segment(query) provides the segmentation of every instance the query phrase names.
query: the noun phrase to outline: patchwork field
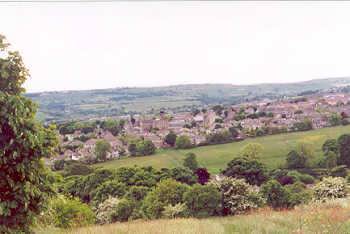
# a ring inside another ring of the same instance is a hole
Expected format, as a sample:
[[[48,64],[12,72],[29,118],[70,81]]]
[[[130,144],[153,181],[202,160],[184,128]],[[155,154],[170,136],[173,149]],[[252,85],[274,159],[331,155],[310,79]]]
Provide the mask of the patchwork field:
[[[336,138],[341,135],[346,133],[350,133],[350,126],[341,126],[339,127],[327,128],[305,132],[291,133],[248,139],[244,141],[226,144],[199,147],[187,150],[159,150],[155,155],[139,157],[130,157],[98,164],[95,165],[96,167],[115,168],[126,166],[132,166],[136,165],[141,166],[152,166],[159,169],[163,167],[169,168],[179,166],[181,165],[186,153],[191,152],[195,153],[201,166],[206,167],[212,173],[217,173],[226,166],[227,163],[239,154],[241,148],[248,143],[261,143],[264,147],[263,153],[260,160],[270,168],[275,168],[281,165],[285,162],[285,158],[288,152],[294,148],[301,141],[306,141],[313,145],[315,152],[315,160],[322,156],[321,147],[325,140],[331,138]]]
[[[77,229],[69,230],[50,229],[38,230],[38,234],[61,234],[65,233],[70,234],[148,234],[172,234],[176,233],[191,234],[287,234],[295,233],[306,234],[324,233],[341,234],[350,233],[350,211],[349,200],[343,199],[325,204],[314,204],[302,207],[298,207],[294,210],[284,211],[274,211],[266,208],[251,214],[227,217],[221,217],[205,219],[196,219],[192,218],[186,219],[159,220],[149,221],[136,221],[99,226],[99,225]]]

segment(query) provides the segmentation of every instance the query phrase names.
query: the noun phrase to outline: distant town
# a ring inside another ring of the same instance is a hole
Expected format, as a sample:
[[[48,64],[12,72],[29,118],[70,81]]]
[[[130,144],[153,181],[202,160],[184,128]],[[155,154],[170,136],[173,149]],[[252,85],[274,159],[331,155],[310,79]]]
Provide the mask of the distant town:
[[[128,156],[145,155],[153,154],[156,148],[187,148],[204,145],[225,143],[243,140],[248,137],[255,137],[274,134],[315,129],[349,124],[350,108],[350,93],[327,93],[325,94],[315,94],[275,101],[265,100],[229,106],[215,105],[205,109],[195,109],[191,112],[175,113],[167,113],[163,111],[156,115],[134,115],[111,118],[93,119],[86,121],[69,122],[59,125],[61,147],[59,156],[54,160],[79,160],[91,163]],[[96,144],[106,145],[106,155],[100,159],[96,152]]]

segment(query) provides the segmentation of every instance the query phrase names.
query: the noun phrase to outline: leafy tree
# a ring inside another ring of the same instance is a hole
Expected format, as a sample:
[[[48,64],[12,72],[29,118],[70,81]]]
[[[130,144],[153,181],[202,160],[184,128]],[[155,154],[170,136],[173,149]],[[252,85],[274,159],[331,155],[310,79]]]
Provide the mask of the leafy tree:
[[[330,152],[335,152],[333,153],[337,154],[339,150],[338,149],[338,144],[336,139],[330,139],[326,140],[322,146],[322,151],[326,154],[328,154]]]
[[[259,185],[265,182],[268,178],[265,166],[261,163],[256,160],[247,158],[245,157],[240,157],[234,159],[228,163],[227,167],[223,172],[224,175],[230,177],[238,178],[242,178],[246,180],[249,184],[255,185]]]
[[[329,118],[329,122],[331,125],[332,126],[336,126],[341,125],[341,121],[342,119],[341,115],[337,113],[333,113]]]
[[[170,131],[166,136],[165,138],[165,142],[169,145],[171,146],[175,146],[177,136],[174,132]]]
[[[221,202],[221,195],[218,189],[213,185],[200,185],[196,184],[189,189],[184,195],[184,201],[189,211],[190,215],[195,217],[202,218],[211,216],[218,212],[218,208]]]
[[[206,184],[209,180],[210,178],[210,174],[207,170],[206,168],[198,168],[195,173],[198,179],[198,183],[202,185]]]
[[[191,170],[187,168],[177,167],[171,169],[171,178],[175,179],[176,181],[190,185],[191,185],[197,182],[197,178],[196,177]]]
[[[142,140],[144,141],[140,141],[136,144],[137,152],[141,155],[151,155],[155,153],[156,148],[152,141],[148,140]]]
[[[23,96],[24,89],[22,85],[29,75],[20,55],[16,52],[8,50],[8,44],[4,36],[0,35],[0,71],[0,182],[0,233],[17,232],[29,232],[29,228],[35,215],[39,214],[49,192],[53,190],[47,180],[47,172],[41,159],[43,157],[49,157],[54,155],[58,144],[58,139],[53,126],[46,128],[36,121],[35,117],[36,109],[36,105]]]
[[[344,134],[338,138],[339,152],[339,164],[347,165],[349,168],[350,164],[350,134]]]
[[[334,151],[330,151],[324,155],[324,159],[321,162],[321,166],[325,167],[329,169],[330,169],[337,166],[337,162],[338,158],[336,154],[336,153],[332,152]]]
[[[286,164],[287,168],[292,169],[305,168],[307,160],[307,159],[304,154],[299,154],[297,151],[293,150],[289,152],[286,159]]]
[[[183,166],[190,169],[190,170],[195,171],[198,169],[198,163],[196,159],[196,155],[193,153],[187,153],[183,163]]]
[[[128,149],[130,156],[136,156],[137,154],[137,150],[136,143],[131,143],[128,145]]]
[[[258,159],[260,155],[261,155],[263,150],[263,146],[261,144],[257,143],[250,143],[246,145],[241,149],[240,155],[244,157],[246,157],[252,159]]]
[[[116,180],[108,180],[103,183],[90,193],[94,204],[97,205],[103,202],[111,196],[112,197],[122,197],[126,194],[127,190],[127,186],[123,183],[120,182]]]
[[[142,201],[149,191],[150,189],[148,187],[142,186],[131,186],[128,191],[126,195],[126,199],[127,198],[131,200],[138,201],[136,202]]]
[[[96,143],[95,148],[95,152],[96,158],[100,161],[105,161],[107,158],[107,153],[111,151],[111,147],[110,143],[105,140],[98,140]]]
[[[154,189],[150,192],[147,195],[143,201],[142,209],[146,217],[151,219],[160,218],[164,210],[165,206],[170,205],[175,205],[179,203],[182,203],[183,199],[183,195],[189,188],[188,186],[171,179],[167,179],[162,181],[158,183]]]
[[[177,137],[175,145],[176,145],[176,148],[181,149],[187,149],[192,147],[192,143],[189,137],[184,135]]]

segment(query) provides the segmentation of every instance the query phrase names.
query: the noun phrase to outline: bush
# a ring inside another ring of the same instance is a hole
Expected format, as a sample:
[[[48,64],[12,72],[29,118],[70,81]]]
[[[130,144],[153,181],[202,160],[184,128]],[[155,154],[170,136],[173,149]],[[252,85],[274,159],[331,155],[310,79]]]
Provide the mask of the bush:
[[[55,227],[64,228],[69,228],[87,226],[85,225],[93,224],[95,220],[95,216],[93,212],[89,206],[81,202],[77,199],[70,199],[63,196],[58,196],[52,200],[49,204],[50,210],[47,216],[51,214],[53,219],[53,223]]]
[[[165,206],[171,205],[175,205],[183,202],[183,194],[188,190],[188,186],[171,179],[167,179],[158,183],[154,189],[150,192],[147,195],[143,201],[142,208],[143,213],[146,217],[151,219],[160,218]]]
[[[347,166],[343,165],[341,165],[336,167],[335,167],[331,169],[330,174],[333,177],[341,177],[345,178],[346,177],[348,173]]]
[[[99,186],[95,190],[91,192],[91,195],[94,205],[97,205],[103,202],[111,196],[112,197],[119,197],[119,198],[124,196],[127,190],[127,186],[123,183],[120,182],[116,180],[110,180],[103,183]]]
[[[287,168],[292,169],[304,168],[306,167],[307,159],[304,154],[300,154],[294,150],[292,150],[292,151],[288,153],[286,160],[286,164]]]
[[[210,174],[207,170],[206,168],[198,168],[195,173],[198,179],[198,183],[203,185],[207,183],[208,182],[210,178]]]
[[[249,184],[255,185],[259,185],[266,181],[267,180],[267,176],[266,169],[263,164],[257,161],[258,160],[249,159],[245,157],[239,157],[241,158],[236,158],[229,162],[226,169],[223,172],[224,175],[230,177],[240,178],[244,178]]]
[[[306,174],[300,174],[299,179],[302,183],[307,184],[313,184],[315,181],[314,177],[310,175]]]
[[[301,204],[305,204],[309,202],[312,198],[312,194],[311,191],[306,190],[306,188],[304,184],[298,181],[298,182],[295,183],[290,185],[285,186],[285,187],[289,194],[288,199],[288,207],[294,207]]]
[[[346,185],[347,187],[346,181],[344,178],[338,177],[326,177],[314,187],[314,199],[318,201],[325,201],[329,199],[341,198],[346,196],[347,194],[347,190]]]
[[[196,155],[193,153],[187,153],[183,163],[183,166],[190,169],[192,171],[196,171],[198,168],[198,163],[196,159]]]
[[[145,156],[146,155],[151,155],[155,153],[156,148],[152,141],[148,140],[142,140],[144,141],[139,141],[136,145],[137,150],[138,154]]]
[[[176,148],[181,149],[187,149],[192,147],[192,143],[189,137],[184,135],[177,137],[175,145],[176,145]]]
[[[112,222],[118,221],[122,222],[126,221],[130,218],[133,213],[135,206],[135,202],[131,200],[126,199],[122,199],[117,203],[116,207],[113,212],[112,211],[111,218]]]
[[[96,217],[97,221],[99,224],[103,224],[112,223],[113,221],[113,215],[120,201],[118,198],[112,197],[110,197],[100,204],[99,205],[96,211]]]
[[[202,218],[211,216],[215,214],[218,210],[219,205],[221,201],[221,194],[215,186],[211,185],[200,185],[196,184],[189,189],[184,195],[184,200],[188,208],[190,215],[195,217]]]
[[[63,174],[64,176],[81,175],[87,175],[93,172],[93,169],[89,166],[77,161],[69,161],[65,163]]]
[[[257,208],[263,204],[263,200],[254,187],[245,182],[244,179],[238,179],[225,177],[219,181],[213,182],[219,189],[221,193],[222,199],[222,214],[225,215],[234,214],[238,214],[243,213],[249,210]]]
[[[338,138],[339,152],[339,162],[337,163],[344,165],[350,166],[350,134],[344,134]]]
[[[274,180],[271,180],[261,186],[261,192],[264,198],[265,198],[268,205],[275,209],[278,208],[288,208],[290,207],[289,202],[289,193],[287,189],[281,185],[278,181]]]
[[[162,213],[162,216],[166,218],[173,218],[182,217],[186,216],[187,207],[186,207],[185,203],[177,203],[179,204],[172,205],[170,204],[164,207],[164,209]]]
[[[171,178],[175,179],[176,181],[190,185],[195,184],[197,181],[197,179],[193,172],[189,169],[187,168],[178,167],[171,169]]]
[[[150,189],[148,187],[142,186],[131,186],[125,197],[131,200],[139,202],[140,201],[142,201],[149,191]]]
[[[333,153],[337,154],[339,150],[338,148],[338,146],[339,148],[338,143],[336,139],[330,139],[326,140],[322,146],[322,152],[323,150],[324,154],[328,154],[330,152],[335,152]]]
[[[54,161],[52,166],[52,170],[56,171],[63,170],[65,165],[65,160],[61,159],[63,160],[56,160]]]
[[[174,146],[176,141],[177,135],[173,132],[171,131],[166,135],[165,140],[165,141],[168,145],[173,146]]]

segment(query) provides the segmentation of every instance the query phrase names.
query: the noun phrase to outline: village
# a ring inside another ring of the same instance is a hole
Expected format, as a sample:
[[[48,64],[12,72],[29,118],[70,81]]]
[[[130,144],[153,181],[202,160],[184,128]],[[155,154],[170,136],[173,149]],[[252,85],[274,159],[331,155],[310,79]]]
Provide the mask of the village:
[[[243,103],[239,105],[229,106],[216,105],[205,109],[196,109],[191,112],[181,113],[166,113],[161,111],[156,115],[144,115],[124,116],[112,118],[106,118],[106,120],[90,120],[88,126],[79,124],[68,131],[60,131],[61,150],[59,156],[54,160],[78,160],[90,163],[96,162],[95,147],[97,142],[102,140],[111,146],[107,153],[106,160],[132,155],[129,145],[137,140],[152,142],[155,148],[164,148],[175,147],[164,140],[169,133],[179,136],[187,136],[193,147],[203,145],[212,144],[207,137],[225,132],[229,134],[229,139],[222,142],[213,143],[224,143],[242,140],[248,137],[252,137],[297,131],[303,131],[339,125],[347,125],[350,114],[350,95],[343,93],[325,93],[273,101],[265,100],[254,102]]]

